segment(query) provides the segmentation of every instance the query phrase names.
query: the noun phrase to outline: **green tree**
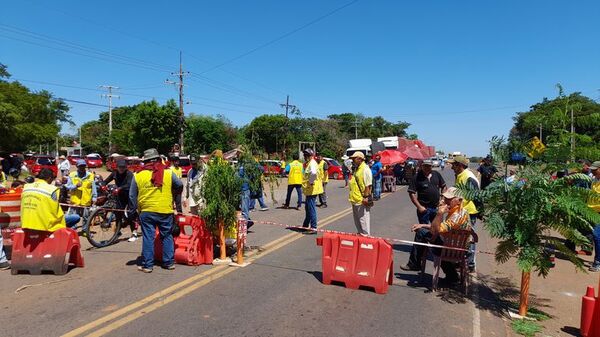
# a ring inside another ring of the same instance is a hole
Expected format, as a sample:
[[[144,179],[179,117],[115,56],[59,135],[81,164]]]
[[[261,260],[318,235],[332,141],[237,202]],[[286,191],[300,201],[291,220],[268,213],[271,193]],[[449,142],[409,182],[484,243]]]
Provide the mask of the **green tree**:
[[[4,135],[0,140],[0,149],[7,151],[20,151],[30,148],[34,148],[42,144],[54,144],[61,129],[61,123],[72,123],[69,113],[69,108],[64,101],[54,98],[50,92],[43,90],[39,92],[33,92],[18,82],[9,82],[2,79],[9,76],[5,66],[0,64],[0,116],[0,134]]]
[[[553,250],[557,250],[582,271],[583,261],[564,245],[563,241],[553,236],[552,233],[557,233],[578,245],[589,245],[587,238],[580,233],[592,231],[592,224],[600,223],[600,215],[588,207],[586,201],[600,196],[591,190],[575,187],[572,182],[590,180],[586,175],[576,174],[553,180],[551,176],[553,168],[544,164],[535,164],[517,169],[515,182],[508,184],[501,178],[482,191],[474,191],[462,186],[458,187],[467,199],[484,201],[485,227],[492,236],[500,240],[496,247],[495,258],[498,263],[506,263],[511,257],[516,257],[518,268],[522,271],[521,293],[519,314],[525,316],[527,312],[530,273],[536,270],[543,278],[547,276],[551,268],[550,255]],[[491,142],[492,154],[495,160],[507,162],[510,153],[523,150],[514,142],[506,144],[502,138],[494,138]]]
[[[202,116],[192,115],[186,118],[185,144],[188,152],[203,153],[210,153],[218,148],[226,151],[235,147],[236,145],[237,131],[225,117],[221,116],[214,117],[210,116]]]

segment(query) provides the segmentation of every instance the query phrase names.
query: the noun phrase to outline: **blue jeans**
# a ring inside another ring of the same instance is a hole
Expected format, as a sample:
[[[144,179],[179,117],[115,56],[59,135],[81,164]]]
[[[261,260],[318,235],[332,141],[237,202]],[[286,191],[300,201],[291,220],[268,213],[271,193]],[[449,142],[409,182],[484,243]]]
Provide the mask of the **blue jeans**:
[[[327,205],[327,196],[326,191],[327,183],[325,182],[323,182],[323,193],[319,195],[318,194],[319,201],[321,205]]]
[[[250,202],[250,191],[248,190],[243,190],[241,193],[241,199],[240,203],[241,203],[240,207],[242,214],[243,218],[247,220],[250,220],[249,210]]]
[[[5,253],[3,249],[3,238],[1,234],[0,235],[0,263],[2,263],[7,262],[7,258]]]
[[[310,196],[306,196],[305,209],[305,218],[302,226],[308,228],[310,223],[310,225],[311,229],[317,229],[317,221],[316,200],[317,196],[316,195],[312,195]]]
[[[592,236],[593,234],[593,241],[595,253],[594,259],[593,266],[600,266],[600,224],[597,224],[593,229]]]
[[[475,268],[476,260],[475,258],[476,254],[476,244],[472,243],[469,248],[468,257],[468,266],[474,268]],[[476,226],[477,214],[471,214],[470,216],[470,220],[473,230],[474,232],[476,228]]]
[[[250,202],[249,209],[251,210],[255,209],[256,201],[257,199],[261,208],[267,208],[267,205],[265,204],[264,199],[262,193],[260,194],[262,195],[258,198],[251,199]]]
[[[421,213],[417,210],[418,223],[421,224],[431,224],[437,213],[437,208],[426,208],[426,212]]]
[[[373,181],[373,198],[376,200],[380,199],[382,187],[382,179],[380,176],[379,178],[375,178]]]
[[[291,185],[287,185],[287,193],[285,202],[284,206],[288,206],[290,205],[291,197],[293,190],[296,189],[298,199],[297,206],[299,208],[301,207],[302,201],[302,185],[298,184],[294,185],[295,184]]]
[[[141,224],[143,239],[142,247],[143,267],[153,269],[154,261],[154,243],[156,226],[158,228],[162,242],[162,260],[163,266],[169,266],[174,264],[174,242],[172,234],[173,220],[173,214],[170,213],[166,214],[151,212],[140,212],[139,219]]]
[[[81,218],[78,214],[66,214],[65,217],[66,226],[69,228],[75,227],[79,222]]]

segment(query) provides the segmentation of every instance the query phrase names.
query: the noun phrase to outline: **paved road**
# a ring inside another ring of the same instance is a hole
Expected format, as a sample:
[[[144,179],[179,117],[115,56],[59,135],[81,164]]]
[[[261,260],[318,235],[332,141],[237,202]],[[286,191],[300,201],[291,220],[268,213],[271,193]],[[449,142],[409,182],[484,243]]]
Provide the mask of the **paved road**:
[[[125,241],[104,249],[87,248],[84,252],[86,267],[71,270],[66,276],[43,275],[39,276],[22,275],[12,276],[7,272],[0,273],[2,308],[0,336],[75,336],[79,335],[140,336],[426,336],[471,336],[506,335],[503,322],[488,312],[481,316],[477,308],[482,308],[477,298],[465,298],[452,291],[435,294],[426,292],[428,283],[420,284],[415,274],[402,272],[398,266],[406,262],[410,246],[394,245],[395,279],[387,295],[378,295],[368,290],[352,290],[339,286],[326,286],[321,283],[320,247],[315,246],[315,236],[306,236],[274,226],[256,225],[249,235],[249,244],[264,248],[254,252],[249,267],[241,268],[202,266],[197,267],[179,266],[173,272],[156,268],[152,274],[138,273],[135,268],[142,242],[130,243]],[[372,234],[409,240],[413,237],[408,227],[416,220],[414,209],[407,196],[406,186],[378,201],[372,212]],[[320,225],[326,224],[325,228],[351,232],[355,230],[347,201],[347,189],[342,188],[344,182],[334,181],[328,185],[329,208],[319,210]],[[273,209],[267,212],[252,213],[254,220],[269,220],[296,225],[301,223],[304,211]],[[277,200],[283,200],[284,183],[276,191]],[[450,170],[444,172],[451,184]],[[480,332],[479,325],[485,326],[485,334]],[[18,292],[14,291],[25,285],[31,285]]]

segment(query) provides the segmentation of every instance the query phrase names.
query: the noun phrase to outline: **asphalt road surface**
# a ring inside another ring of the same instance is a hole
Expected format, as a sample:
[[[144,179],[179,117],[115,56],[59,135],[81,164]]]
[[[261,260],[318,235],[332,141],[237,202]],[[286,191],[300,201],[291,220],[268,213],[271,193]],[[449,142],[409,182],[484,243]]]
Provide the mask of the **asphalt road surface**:
[[[321,280],[321,247],[316,246],[315,235],[304,235],[277,226],[256,224],[249,233],[248,244],[257,248],[249,254],[250,265],[244,268],[205,265],[197,267],[178,265],[172,272],[155,267],[152,274],[139,273],[136,266],[141,248],[141,240],[134,243],[123,241],[104,249],[93,249],[83,237],[85,268],[74,268],[65,276],[43,275],[12,275],[8,272],[0,272],[0,294],[2,309],[0,316],[0,336],[212,336],[504,336],[508,334],[505,324],[485,303],[491,299],[480,299],[477,285],[471,286],[471,294],[466,297],[454,290],[446,290],[436,293],[429,293],[432,263],[428,263],[428,276],[422,284],[416,273],[400,271],[399,266],[407,262],[410,245],[394,244],[394,282],[386,295],[379,295],[368,289],[352,290],[339,285],[322,285]],[[415,210],[403,185],[394,193],[388,193],[373,207],[371,221],[372,235],[410,240],[414,237],[409,228],[416,220]],[[355,230],[343,181],[331,181],[327,189],[330,207],[317,210],[321,228],[351,232]],[[253,220],[266,220],[293,225],[301,225],[305,210],[282,210],[268,202],[270,211],[252,213]],[[282,202],[284,198],[285,181],[275,191],[276,199]],[[450,186],[454,182],[449,169],[443,172]]]

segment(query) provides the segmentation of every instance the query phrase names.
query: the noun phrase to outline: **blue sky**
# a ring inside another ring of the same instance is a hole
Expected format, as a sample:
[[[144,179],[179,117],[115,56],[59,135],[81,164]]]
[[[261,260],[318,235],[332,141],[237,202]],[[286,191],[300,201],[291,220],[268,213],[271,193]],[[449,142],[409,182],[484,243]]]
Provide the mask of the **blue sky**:
[[[522,1],[358,1],[319,21],[278,41],[216,69],[208,70],[308,23],[350,1],[137,1],[40,1],[24,0],[5,3],[0,14],[0,61],[8,66],[12,76],[33,89],[48,89],[59,97],[101,104],[107,103],[96,89],[103,84],[119,85],[117,105],[127,105],[155,97],[160,102],[177,97],[176,89],[163,83],[171,71],[177,71],[179,50],[183,50],[184,68],[195,75],[186,77],[187,113],[224,115],[236,125],[243,125],[262,113],[280,113],[286,93],[306,116],[324,117],[331,113],[358,112],[368,115],[381,115],[392,121],[404,120],[412,124],[409,130],[439,149],[483,156],[491,136],[506,134],[512,125],[512,117],[543,98],[556,96],[556,83],[561,83],[567,92],[580,91],[597,100],[599,96],[600,48],[598,44],[600,1]],[[71,113],[78,124],[96,118],[102,107],[71,103]],[[54,83],[78,88],[56,86],[24,80]]]

